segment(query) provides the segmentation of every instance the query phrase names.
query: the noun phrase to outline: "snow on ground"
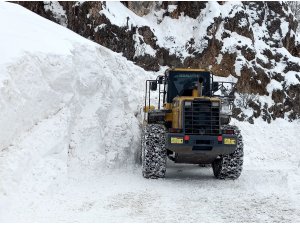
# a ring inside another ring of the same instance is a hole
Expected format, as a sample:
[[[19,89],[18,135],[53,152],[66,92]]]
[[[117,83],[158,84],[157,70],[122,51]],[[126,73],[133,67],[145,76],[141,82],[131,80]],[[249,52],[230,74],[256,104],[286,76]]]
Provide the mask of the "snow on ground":
[[[245,143],[245,163],[242,175],[237,181],[227,181],[217,180],[213,177],[211,168],[204,168],[193,165],[176,165],[169,162],[166,179],[148,180],[142,178],[139,167],[129,169],[109,170],[100,170],[76,173],[69,171],[65,180],[56,180],[49,174],[39,174],[46,176],[37,182],[25,182],[18,191],[6,197],[5,208],[0,215],[1,221],[60,222],[300,222],[300,190],[299,185],[300,171],[299,150],[300,146],[298,133],[300,122],[290,123],[284,120],[277,120],[270,125],[258,120],[253,126],[233,120],[242,130]],[[51,186],[47,187],[44,183],[48,179]]]
[[[245,145],[245,161],[242,175],[237,181],[227,181],[217,180],[213,177],[211,168],[192,165],[176,165],[169,161],[166,179],[148,180],[142,178],[140,166],[136,164],[136,153],[139,149],[139,138],[140,108],[143,102],[143,94],[144,80],[152,76],[122,57],[24,9],[11,3],[0,3],[0,27],[6,27],[5,32],[0,35],[0,49],[7,53],[0,56],[0,150],[0,222],[300,222],[300,163],[299,120],[292,123],[280,118],[269,124],[257,119],[254,125],[233,120],[241,128]]]

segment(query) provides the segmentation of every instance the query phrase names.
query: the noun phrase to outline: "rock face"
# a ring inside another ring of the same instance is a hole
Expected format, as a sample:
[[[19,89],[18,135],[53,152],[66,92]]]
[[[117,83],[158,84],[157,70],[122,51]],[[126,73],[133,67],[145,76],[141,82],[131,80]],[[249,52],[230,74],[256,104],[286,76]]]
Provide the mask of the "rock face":
[[[176,2],[148,2],[21,2],[17,3],[53,21],[61,24],[81,35],[94,41],[116,52],[120,52],[128,59],[147,70],[159,70],[160,66],[181,67],[209,68],[213,74],[226,77],[231,76],[237,79],[234,115],[238,119],[253,122],[254,118],[261,117],[268,122],[279,117],[287,117],[292,120],[300,117],[300,46],[296,36],[297,22],[286,4],[277,2]]]

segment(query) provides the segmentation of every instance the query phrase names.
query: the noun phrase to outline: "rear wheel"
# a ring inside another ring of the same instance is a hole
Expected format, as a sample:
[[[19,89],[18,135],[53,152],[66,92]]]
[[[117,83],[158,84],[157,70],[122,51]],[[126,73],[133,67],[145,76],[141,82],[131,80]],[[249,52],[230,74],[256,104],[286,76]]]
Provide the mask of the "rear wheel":
[[[167,155],[167,151],[165,147],[165,126],[158,124],[147,124],[143,130],[142,149],[142,169],[143,177],[148,178],[156,179],[157,178],[165,178],[166,169]]]
[[[212,163],[213,171],[216,178],[221,179],[236,179],[241,175],[243,163],[243,142],[241,133],[239,129],[235,126],[230,125],[226,125],[222,128],[227,129],[233,129],[235,133],[237,136],[237,145],[236,149],[233,153],[226,155],[221,156]]]

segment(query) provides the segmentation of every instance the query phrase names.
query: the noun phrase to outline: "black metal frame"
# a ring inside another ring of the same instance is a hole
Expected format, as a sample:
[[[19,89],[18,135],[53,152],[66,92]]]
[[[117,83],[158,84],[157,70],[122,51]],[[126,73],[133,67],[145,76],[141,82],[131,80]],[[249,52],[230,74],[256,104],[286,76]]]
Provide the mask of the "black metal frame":
[[[151,103],[151,97],[150,82],[157,82],[155,83],[158,84],[159,97],[158,95],[158,104],[157,109],[161,109],[161,94],[163,94],[162,99],[162,103],[164,104],[166,100],[166,86],[168,78],[168,71],[166,71],[165,74],[157,77],[156,80],[146,80],[145,95],[145,102],[144,106],[146,107],[150,107]],[[233,105],[234,97],[233,95],[215,95],[214,93],[222,89],[227,91],[228,93],[232,93],[235,87],[235,83],[233,82],[218,82],[218,90],[216,91],[213,90],[213,81],[214,83],[213,75],[210,75],[211,79],[211,89],[209,98],[210,97],[218,97],[222,99],[227,98],[231,106]],[[231,84],[231,88],[230,90],[223,85],[226,84]],[[163,85],[163,88],[160,86]]]
[[[193,106],[194,108],[195,101],[191,102],[191,111],[188,112],[185,107],[185,100],[182,106],[182,116],[181,118],[183,122],[182,123],[182,127],[184,131],[185,134],[192,135],[206,135],[215,136],[220,134],[220,106],[214,107],[212,106],[212,102],[208,100],[204,99],[200,100],[197,100],[199,105],[201,104],[204,105],[207,103],[206,106],[210,107],[210,111],[204,111],[198,110],[198,112],[203,113],[207,113],[207,115],[203,117],[211,117],[210,118],[210,119],[205,121],[207,122],[206,123],[200,123],[197,125],[201,125],[204,127],[210,127],[210,133],[206,132],[207,128],[203,134],[198,133],[194,133],[194,127],[192,123],[192,132],[188,132],[187,126],[186,123],[187,122],[186,117],[187,117],[186,112],[191,113],[192,117],[192,121],[194,121],[193,115],[194,111]],[[217,125],[218,129],[212,127],[216,127]],[[208,122],[210,122],[210,124],[206,124]],[[212,124],[215,123],[218,122],[218,124]]]
[[[217,82],[219,83],[218,88],[218,90],[214,92],[220,91],[219,90],[223,89],[226,92],[230,94],[226,95],[215,95],[214,93],[213,97],[219,97],[222,101],[222,99],[226,99],[228,101],[230,109],[232,109],[234,100],[234,96],[235,86],[236,83],[232,82]],[[224,85],[225,84],[229,84],[231,85],[231,89],[226,88]]]
[[[161,94],[163,94],[163,104],[165,101],[165,85],[166,85],[165,81],[165,77],[163,76],[158,76],[156,80],[146,80],[145,95],[145,103],[144,107],[149,106],[150,108],[151,102],[151,96],[150,83],[152,82],[156,82],[157,85],[158,83],[158,89],[159,93],[158,100],[158,107],[156,108],[160,109],[161,101]],[[163,85],[163,89],[162,90],[161,85]],[[163,79],[159,80],[159,78],[160,77]],[[148,101],[148,106],[147,104],[147,99]]]
[[[235,87],[235,83],[233,82],[218,82],[218,90],[214,92],[216,92],[222,89],[230,93],[232,93],[234,91]],[[214,95],[213,93],[213,96],[224,97],[233,97],[229,95],[223,95],[225,96],[219,95]],[[231,84],[231,88],[230,90],[223,85],[226,84]]]

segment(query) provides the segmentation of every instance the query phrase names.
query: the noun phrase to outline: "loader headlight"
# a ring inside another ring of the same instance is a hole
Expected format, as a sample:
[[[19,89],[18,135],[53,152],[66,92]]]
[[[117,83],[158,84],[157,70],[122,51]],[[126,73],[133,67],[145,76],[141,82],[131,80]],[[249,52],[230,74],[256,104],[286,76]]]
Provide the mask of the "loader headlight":
[[[185,107],[191,107],[191,103],[193,102],[187,101],[185,101]]]
[[[218,102],[212,102],[212,107],[219,107],[220,103]]]

